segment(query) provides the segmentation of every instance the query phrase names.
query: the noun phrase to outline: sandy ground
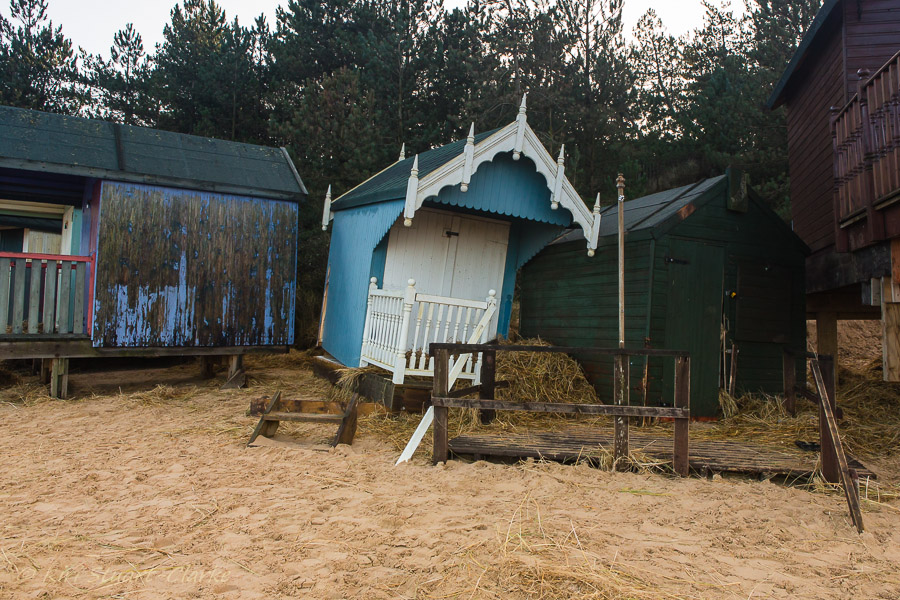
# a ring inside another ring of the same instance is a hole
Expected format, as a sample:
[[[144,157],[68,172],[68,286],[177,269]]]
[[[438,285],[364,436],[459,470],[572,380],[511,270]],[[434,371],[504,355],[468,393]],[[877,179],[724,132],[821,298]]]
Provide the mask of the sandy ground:
[[[880,320],[838,321],[838,334],[839,362],[844,366],[851,369],[862,369],[873,360],[881,358],[882,354],[882,324]],[[811,352],[816,350],[817,329],[815,320],[811,320],[807,322],[808,340],[808,347]]]
[[[859,536],[851,527],[843,497],[743,479],[680,479],[656,475],[605,472],[583,466],[531,463],[512,465],[454,462],[434,468],[418,454],[412,464],[394,468],[395,451],[362,428],[355,444],[332,450],[321,443],[332,434],[332,426],[298,428],[269,446],[247,449],[244,445],[255,420],[244,414],[251,398],[281,386],[290,397],[321,397],[326,389],[303,369],[255,369],[252,374],[261,377],[247,390],[220,392],[215,383],[193,379],[199,368],[189,365],[162,369],[73,375],[74,400],[0,403],[0,528],[0,597],[7,598],[608,598],[897,598],[900,594],[900,503],[863,503],[868,532]],[[879,464],[890,479],[900,472],[896,459]],[[145,393],[159,382],[173,387]]]

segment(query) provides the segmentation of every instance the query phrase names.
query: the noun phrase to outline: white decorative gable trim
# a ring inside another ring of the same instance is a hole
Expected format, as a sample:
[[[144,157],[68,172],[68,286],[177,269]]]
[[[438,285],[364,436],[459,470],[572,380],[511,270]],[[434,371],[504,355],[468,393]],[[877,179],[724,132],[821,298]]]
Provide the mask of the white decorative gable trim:
[[[483,163],[492,161],[499,153],[513,152],[513,158],[523,155],[531,159],[535,164],[538,172],[543,175],[551,192],[551,209],[557,209],[560,205],[572,214],[573,219],[584,231],[589,255],[593,256],[598,240],[600,215],[599,210],[599,196],[593,212],[589,210],[564,174],[564,147],[560,152],[559,158],[554,160],[525,119],[525,100],[524,97],[517,119],[499,131],[474,145],[474,124],[470,130],[465,150],[462,154],[420,179],[417,171],[411,172],[407,193],[403,222],[410,224],[415,212],[428,197],[436,196],[444,187],[460,185],[463,192],[467,191],[471,176]]]
[[[593,211],[589,211],[571,183],[565,176],[564,145],[555,161],[528,123],[526,117],[526,97],[523,97],[516,120],[477,144],[474,140],[475,135],[474,122],[470,128],[463,153],[419,179],[418,154],[414,159],[408,180],[403,214],[405,226],[411,226],[415,214],[427,198],[438,195],[442,188],[459,185],[462,192],[467,192],[472,176],[483,163],[492,161],[498,154],[512,152],[513,160],[518,160],[523,155],[532,160],[536,166],[537,172],[544,176],[551,194],[551,209],[557,210],[560,205],[572,214],[573,221],[581,227],[587,241],[588,255],[593,256],[598,244],[600,217],[599,193]],[[333,216],[330,210],[330,187],[326,199],[323,217],[323,230]],[[401,150],[400,160],[405,156],[405,145]]]

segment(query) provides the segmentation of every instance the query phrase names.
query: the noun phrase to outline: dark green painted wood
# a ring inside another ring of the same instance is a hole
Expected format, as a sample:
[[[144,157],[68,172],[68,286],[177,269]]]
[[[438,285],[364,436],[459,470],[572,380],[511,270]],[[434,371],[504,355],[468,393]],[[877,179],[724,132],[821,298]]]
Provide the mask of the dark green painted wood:
[[[0,334],[5,334],[9,319],[10,308],[9,306],[11,278],[10,259],[6,258],[0,258]]]
[[[28,306],[27,329],[28,333],[33,334],[38,333],[38,327],[40,320],[39,315],[40,307],[41,275],[42,272],[41,261],[32,260],[31,264],[29,299]]]
[[[70,327],[71,317],[71,292],[72,274],[71,263],[63,261],[61,265],[58,297],[57,310],[58,333],[63,334],[73,333]]]
[[[668,295],[666,318],[666,339],[677,342],[679,348],[691,352],[691,390],[690,405],[694,414],[706,415],[715,414],[719,407],[718,396],[720,333],[722,317],[725,259],[723,246],[684,239],[672,239],[670,246],[671,258],[687,263],[670,263],[667,277]],[[671,381],[669,373],[674,373],[674,363],[665,365],[665,382]]]
[[[17,334],[22,333],[23,329],[24,310],[25,302],[26,259],[18,258],[14,262],[15,266],[14,281],[11,292],[14,297],[13,303],[12,320],[12,333]]]
[[[642,346],[646,340],[652,348],[684,349],[691,343],[689,329],[670,331],[671,316],[693,310],[671,288],[671,275],[682,266],[667,260],[682,254],[676,238],[720,247],[715,263],[716,276],[698,275],[693,285],[707,299],[716,295],[729,325],[728,344],[734,341],[740,348],[737,370],[737,391],[780,393],[782,386],[782,352],[785,347],[802,354],[806,335],[804,281],[805,245],[768,209],[763,207],[751,189],[746,212],[728,210],[728,178],[717,178],[702,195],[690,195],[690,210],[655,214],[655,226],[628,233],[626,245],[626,341],[628,346]],[[585,257],[582,239],[550,245],[523,268],[520,280],[520,334],[530,337],[539,336],[553,344],[615,346],[617,339],[617,297],[615,236],[606,236],[594,258]],[[715,338],[708,341],[710,347],[696,350],[704,357],[692,356],[692,372],[698,369],[699,380],[692,377],[692,415],[710,417],[718,415],[719,318],[715,320]],[[758,273],[751,279],[763,292],[763,310],[776,306],[789,317],[768,317],[765,326],[768,342],[752,341],[746,333],[760,317],[759,297],[740,305],[741,297],[725,298],[724,290],[737,291],[742,265],[746,277],[748,267]],[[648,366],[648,405],[671,405],[673,390],[671,360],[651,356]],[[613,361],[584,360],[585,371],[604,401],[612,401]],[[630,364],[632,398],[640,397],[644,362],[635,358]],[[765,291],[779,285],[776,301],[765,303]],[[764,276],[768,266],[770,273],[781,273],[781,283],[774,284]],[[806,376],[803,359],[797,361],[797,380]],[[706,256],[692,259],[705,267]],[[650,261],[652,239],[656,246]],[[663,197],[674,197],[673,193],[661,193]]]
[[[55,332],[56,300],[56,290],[58,275],[58,261],[48,261],[46,270],[42,320],[43,322],[43,333],[48,334]]]

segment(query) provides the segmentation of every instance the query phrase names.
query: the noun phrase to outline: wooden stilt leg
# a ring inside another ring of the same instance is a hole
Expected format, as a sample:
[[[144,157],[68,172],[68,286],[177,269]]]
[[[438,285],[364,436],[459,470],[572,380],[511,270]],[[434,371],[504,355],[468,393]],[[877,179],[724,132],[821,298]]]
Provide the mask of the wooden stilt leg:
[[[51,379],[51,359],[41,359],[40,378],[40,382],[45,385],[49,384]]]
[[[496,361],[496,351],[486,351],[482,353],[481,385],[478,399],[495,400],[495,395],[496,371],[495,367]],[[489,409],[483,409],[479,411],[480,422],[484,425],[490,424],[496,417],[496,411]]]
[[[834,444],[827,424],[824,407],[820,403],[819,410],[820,444],[823,475],[827,482],[839,483],[841,476]],[[822,403],[826,402],[830,404],[833,414],[836,405],[835,394],[835,370],[833,357],[825,355],[820,355],[818,360],[826,392],[828,397],[820,399]]]
[[[673,464],[675,472],[682,477],[687,477],[689,473],[689,418],[676,418],[674,428],[674,441]],[[690,408],[690,357],[677,357],[675,364],[675,389],[674,404],[676,408]]]
[[[51,389],[50,394],[52,398],[64,399],[67,397],[68,387],[68,382],[69,358],[56,358],[52,360],[50,383]]]
[[[215,373],[215,367],[219,357],[211,356],[200,356],[201,377],[204,379],[210,379],[214,377]]]
[[[230,362],[229,366],[228,379],[221,389],[237,389],[245,386],[246,380],[243,364],[243,354],[235,354],[230,357]]]

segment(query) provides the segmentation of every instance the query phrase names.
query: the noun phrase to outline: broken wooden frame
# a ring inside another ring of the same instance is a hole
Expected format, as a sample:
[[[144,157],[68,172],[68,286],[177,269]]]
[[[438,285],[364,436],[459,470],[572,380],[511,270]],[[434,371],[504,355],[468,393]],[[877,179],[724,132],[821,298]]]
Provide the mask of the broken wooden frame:
[[[474,408],[480,411],[483,423],[489,421],[495,411],[501,410],[573,414],[608,415],[614,416],[614,464],[618,464],[629,455],[629,417],[658,417],[675,419],[673,458],[674,471],[681,476],[689,476],[690,357],[688,352],[656,349],[638,349],[482,344],[435,343],[430,345],[430,354],[436,357],[432,397],[434,412],[434,435],[433,460],[435,464],[446,461],[449,455],[448,408]],[[496,401],[493,393],[498,386],[495,377],[496,352],[547,352],[583,355],[601,355],[612,356],[615,362],[614,379],[614,405]],[[672,357],[675,361],[674,407],[629,406],[628,367],[630,356],[651,356]],[[454,392],[449,390],[450,355],[482,353],[481,385]],[[478,392],[479,399],[466,399],[459,396]]]
[[[816,391],[809,390],[805,384],[796,383],[796,359],[799,355],[785,351],[783,364],[785,404],[786,410],[793,415],[796,414],[796,397],[799,395],[817,404],[819,411],[818,423],[820,442],[820,453],[823,476],[827,482],[842,484],[848,504],[851,518],[858,531],[862,533],[864,529],[860,507],[857,472],[849,466],[840,437],[837,422],[834,357],[827,355],[805,354],[816,385]]]

